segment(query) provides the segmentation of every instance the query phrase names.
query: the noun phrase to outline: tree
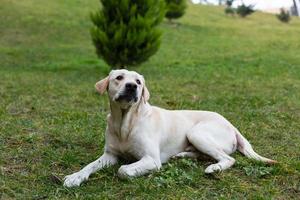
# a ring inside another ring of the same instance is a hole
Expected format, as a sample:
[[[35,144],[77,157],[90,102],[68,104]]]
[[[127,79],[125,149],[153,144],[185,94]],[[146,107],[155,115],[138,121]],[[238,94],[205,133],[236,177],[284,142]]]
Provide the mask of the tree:
[[[170,22],[172,19],[176,19],[179,18],[184,15],[186,7],[187,7],[186,2],[186,0],[165,0],[167,9],[166,15],[165,15],[169,20]]]
[[[226,0],[225,3],[226,7],[224,11],[225,11],[225,14],[228,14],[229,16],[229,14],[233,16],[235,14],[235,10],[236,9],[232,8],[232,3],[233,5],[234,0]]]
[[[225,3],[226,6],[228,7],[232,7],[232,3],[233,4],[235,0],[226,0]]]
[[[160,45],[161,32],[157,27],[164,17],[165,12],[164,1],[160,0],[100,0],[102,4],[102,8],[97,12],[91,14],[91,19],[94,25],[91,29],[92,40],[96,48],[97,55],[113,68],[123,68],[126,66],[135,66],[145,61],[157,51]]]
[[[300,2],[296,0],[293,0],[294,7],[296,15],[296,16],[300,16]]]
[[[236,12],[239,16],[244,18],[245,17],[253,13],[254,11],[253,7],[254,7],[253,5],[245,6],[247,5],[243,4],[239,6],[238,6],[236,10]]]
[[[290,13],[284,9],[282,7],[280,10],[280,13],[276,15],[278,19],[282,22],[287,23],[290,21]]]

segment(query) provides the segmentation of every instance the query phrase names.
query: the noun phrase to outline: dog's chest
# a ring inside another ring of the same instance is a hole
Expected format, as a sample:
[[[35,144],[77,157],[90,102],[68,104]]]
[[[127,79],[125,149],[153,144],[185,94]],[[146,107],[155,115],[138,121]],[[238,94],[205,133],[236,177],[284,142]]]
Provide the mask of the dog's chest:
[[[129,136],[129,137],[124,139],[119,137],[116,135],[112,136],[111,136],[108,141],[108,148],[116,154],[123,158],[127,160],[138,159],[141,157],[141,151],[142,153],[141,147],[141,143],[135,138]]]

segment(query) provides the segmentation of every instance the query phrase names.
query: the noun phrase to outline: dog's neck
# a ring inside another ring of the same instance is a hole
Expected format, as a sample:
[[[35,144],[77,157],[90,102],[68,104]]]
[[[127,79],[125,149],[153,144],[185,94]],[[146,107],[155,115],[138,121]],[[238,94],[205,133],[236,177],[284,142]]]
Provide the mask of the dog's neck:
[[[118,138],[122,140],[126,140],[128,138],[134,127],[134,125],[138,119],[138,114],[139,116],[141,112],[144,112],[149,109],[149,105],[148,103],[144,103],[144,101],[140,101],[136,104],[133,105],[126,108],[123,108],[115,102],[114,101],[110,101],[110,107],[111,111],[109,121],[109,127],[110,133],[114,133]]]

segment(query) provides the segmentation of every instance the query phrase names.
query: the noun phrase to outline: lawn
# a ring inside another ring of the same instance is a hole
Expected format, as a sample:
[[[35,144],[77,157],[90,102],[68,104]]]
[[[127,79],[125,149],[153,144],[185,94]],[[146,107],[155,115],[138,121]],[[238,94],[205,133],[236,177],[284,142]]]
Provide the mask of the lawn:
[[[209,176],[204,174],[204,169],[213,161],[186,159],[172,160],[159,171],[150,175],[130,180],[120,180],[117,176],[117,170],[120,165],[98,172],[79,188],[63,188],[61,180],[64,176],[78,170],[101,155],[104,143],[105,117],[109,110],[107,97],[101,97],[95,92],[94,83],[109,73],[109,68],[96,57],[89,33],[90,24],[89,13],[96,10],[99,4],[98,0],[55,0],[49,1],[27,0],[1,0],[0,11],[0,180],[0,199],[152,199],[299,199],[300,193],[300,31],[300,19],[293,18],[290,24],[282,24],[273,15],[256,13],[245,19],[225,15],[222,8],[197,5],[189,5],[186,15],[179,20],[180,25],[175,26],[163,21],[161,28],[164,33],[160,50],[149,61],[134,69],[145,76],[151,95],[150,103],[170,109],[196,109],[216,111],[230,120],[250,141],[257,152],[264,156],[278,160],[279,164],[271,166],[249,160],[238,153],[233,154],[237,161],[233,168],[221,173]]]

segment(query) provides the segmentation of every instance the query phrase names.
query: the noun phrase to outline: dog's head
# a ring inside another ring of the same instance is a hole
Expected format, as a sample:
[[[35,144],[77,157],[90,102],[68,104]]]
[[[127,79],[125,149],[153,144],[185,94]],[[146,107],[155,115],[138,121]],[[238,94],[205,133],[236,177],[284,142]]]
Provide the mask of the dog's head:
[[[150,95],[148,90],[145,85],[145,81],[143,76],[134,71],[130,71],[123,69],[119,70],[112,70],[107,77],[101,80],[95,84],[96,90],[101,94],[108,90],[108,94],[111,101],[118,103],[122,107],[127,107],[136,104],[142,100],[145,104],[149,99]]]

